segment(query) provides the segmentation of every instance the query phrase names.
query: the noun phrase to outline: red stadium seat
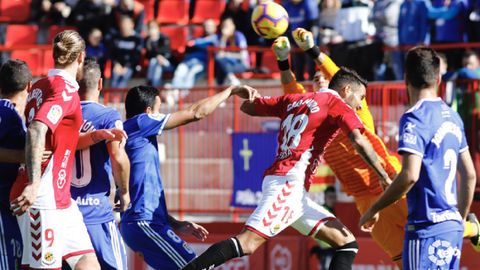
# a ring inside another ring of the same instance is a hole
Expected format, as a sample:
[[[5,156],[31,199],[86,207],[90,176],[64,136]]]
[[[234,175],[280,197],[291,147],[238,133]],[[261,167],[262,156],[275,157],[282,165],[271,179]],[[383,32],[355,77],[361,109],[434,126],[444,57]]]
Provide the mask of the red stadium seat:
[[[41,67],[42,55],[42,51],[36,50],[13,50],[10,57],[12,59],[19,59],[25,61],[28,65],[31,71],[33,76],[38,76],[42,75]]]
[[[25,45],[36,44],[37,37],[38,27],[37,25],[17,25],[11,24],[7,25],[6,29],[5,46],[20,45]]]
[[[226,1],[222,0],[197,0],[195,7],[193,18],[191,20],[192,23],[196,23],[198,24],[202,23],[207,19],[213,19],[218,26],[221,14],[224,10]]]
[[[6,22],[24,22],[28,20],[30,16],[30,6],[31,0],[0,0],[0,16],[1,16],[0,20]]]
[[[154,19],[154,4],[155,0],[139,0],[140,3],[143,4],[145,11],[145,23],[147,23],[151,20]]]
[[[195,25],[190,25],[191,29],[191,36],[190,34],[191,39],[199,38],[203,36],[204,32],[203,26]]]
[[[161,0],[159,6],[157,21],[161,24],[179,24],[184,25],[188,23],[188,9],[189,5],[188,1],[184,0]]]
[[[44,50],[43,53],[43,59],[42,66],[40,71],[41,75],[45,76],[48,74],[48,70],[49,70],[54,68],[53,51],[54,50]]]
[[[77,30],[77,28],[72,26],[65,26],[53,25],[48,28],[48,43],[52,43],[53,41],[53,40],[57,34],[65,30]]]
[[[176,54],[181,54],[185,52],[185,49],[187,41],[188,31],[188,27],[184,26],[161,26],[160,28],[160,32],[166,35],[170,38],[172,51]]]

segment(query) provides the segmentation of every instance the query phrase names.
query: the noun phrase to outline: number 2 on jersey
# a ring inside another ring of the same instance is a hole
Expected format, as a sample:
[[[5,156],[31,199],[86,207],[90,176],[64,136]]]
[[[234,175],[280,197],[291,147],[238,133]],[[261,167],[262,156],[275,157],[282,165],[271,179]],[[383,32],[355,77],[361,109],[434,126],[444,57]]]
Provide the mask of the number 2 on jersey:
[[[448,204],[452,205],[456,205],[457,203],[456,195],[453,191],[453,186],[456,174],[457,162],[457,155],[453,149],[448,149],[445,153],[443,158],[444,160],[444,168],[449,170],[449,172],[447,178],[445,182],[445,193],[446,199]]]

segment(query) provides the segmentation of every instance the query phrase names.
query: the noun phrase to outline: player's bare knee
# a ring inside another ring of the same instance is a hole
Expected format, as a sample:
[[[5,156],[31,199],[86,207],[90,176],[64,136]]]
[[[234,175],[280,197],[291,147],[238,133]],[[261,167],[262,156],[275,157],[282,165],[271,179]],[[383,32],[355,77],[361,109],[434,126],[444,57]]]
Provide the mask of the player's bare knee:
[[[332,247],[337,248],[345,245],[352,242],[356,241],[355,236],[350,232],[346,226],[341,223],[337,218],[333,220],[327,221],[324,225],[318,232],[315,236],[315,238],[320,240],[325,241],[331,245]]]
[[[254,233],[250,231],[246,230],[244,231],[238,235],[236,237],[240,243],[244,254],[246,255],[250,255],[251,254],[266,241],[266,240],[255,233]]]
[[[71,268],[75,270],[99,270],[101,269],[99,263],[95,254],[93,253],[89,253],[87,254],[81,255],[69,258],[67,261]]]

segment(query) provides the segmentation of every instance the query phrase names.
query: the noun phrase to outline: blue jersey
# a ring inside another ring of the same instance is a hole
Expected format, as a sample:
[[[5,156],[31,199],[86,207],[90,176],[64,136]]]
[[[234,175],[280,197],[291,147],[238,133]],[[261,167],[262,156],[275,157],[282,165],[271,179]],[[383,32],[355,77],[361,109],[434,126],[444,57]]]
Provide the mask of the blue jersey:
[[[105,142],[100,142],[86,149],[76,151],[72,180],[71,191],[72,197],[77,203],[79,208],[83,215],[85,224],[98,224],[110,221],[114,219],[111,206],[109,201],[111,172],[111,168],[109,156]],[[82,101],[81,105],[83,117],[83,123],[81,127],[81,132],[88,132],[100,129],[122,128],[122,123],[120,114],[114,109],[106,107],[96,102]]]
[[[10,149],[21,150],[25,148],[26,130],[24,122],[16,110],[14,104],[6,99],[0,99],[0,147]],[[9,210],[9,196],[10,190],[16,178],[20,164],[4,163],[0,163],[0,209],[5,210]]]
[[[169,115],[158,114],[154,115],[150,114],[141,114],[133,117],[124,122],[124,129],[128,135],[128,139],[125,148],[129,158],[131,166],[130,171],[130,187],[131,207],[125,211],[122,217],[122,221],[126,222],[137,221],[153,221],[161,223],[167,223],[167,212],[163,186],[161,181],[160,166],[157,142],[156,138],[162,131],[169,118]]]
[[[462,121],[458,114],[452,110],[439,98],[433,99],[423,99],[403,115],[400,121],[400,129],[399,153],[411,153],[422,157],[422,164],[419,178],[417,182],[407,194],[408,212],[407,230],[411,231],[408,226],[414,227],[417,234],[427,238],[436,233],[441,233],[445,231],[462,230],[462,218],[457,209],[457,192],[456,183],[457,161],[460,153],[468,150]]]

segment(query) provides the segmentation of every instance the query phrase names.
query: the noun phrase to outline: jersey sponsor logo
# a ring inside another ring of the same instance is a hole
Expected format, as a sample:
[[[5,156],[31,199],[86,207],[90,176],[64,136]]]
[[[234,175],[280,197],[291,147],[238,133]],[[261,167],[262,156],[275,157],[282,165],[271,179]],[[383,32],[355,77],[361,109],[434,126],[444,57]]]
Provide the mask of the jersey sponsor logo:
[[[417,143],[417,136],[412,134],[406,133],[403,134],[403,139],[404,143],[413,144],[411,145],[416,145]]]
[[[460,128],[454,123],[449,121],[445,121],[436,132],[432,140],[432,142],[437,146],[435,147],[439,148],[441,143],[446,135],[448,134],[452,134],[457,138],[459,143],[461,143],[462,139],[462,132]]]
[[[453,211],[447,210],[442,212],[436,213],[435,212],[431,213],[432,219],[433,222],[436,223],[443,222],[449,220],[456,220],[460,221],[463,219],[458,211]]]
[[[92,197],[85,197],[83,198],[79,196],[76,199],[76,201],[77,205],[82,206],[97,206],[101,204],[100,199]]]
[[[53,105],[47,114],[47,119],[53,124],[57,124],[61,117],[63,113],[62,107],[59,105]]]
[[[445,240],[437,240],[428,246],[428,259],[433,263],[440,267],[444,266],[448,267],[454,258],[459,259],[461,255],[461,250],[456,247],[452,247],[451,243]]]
[[[305,100],[299,100],[294,102],[287,105],[287,112],[288,112],[293,109],[299,107],[303,105],[306,105],[308,109],[309,109],[311,113],[315,113],[319,111],[321,109],[318,107],[318,103],[313,99],[307,99]]]

